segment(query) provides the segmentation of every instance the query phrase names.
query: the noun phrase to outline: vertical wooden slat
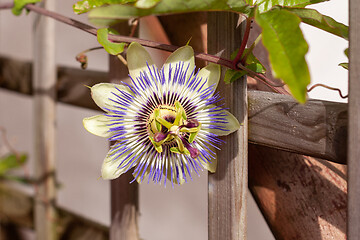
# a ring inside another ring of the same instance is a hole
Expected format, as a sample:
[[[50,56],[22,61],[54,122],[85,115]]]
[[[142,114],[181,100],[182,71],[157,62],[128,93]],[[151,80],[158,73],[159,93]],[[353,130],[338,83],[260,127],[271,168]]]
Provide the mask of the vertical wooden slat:
[[[130,183],[133,179],[131,171],[111,181],[111,217],[110,240],[139,240],[138,227],[138,183],[135,182],[131,184]],[[110,56],[109,75],[111,82],[119,83],[119,81],[128,81],[127,75],[128,71],[127,67],[115,56]],[[115,29],[122,35],[130,35],[130,29],[126,22],[116,25]]]
[[[44,16],[37,15],[34,22],[34,83],[33,87],[34,91],[34,138],[35,147],[34,152],[35,156],[34,163],[34,170],[35,178],[38,179],[35,191],[35,227],[38,240],[49,240],[56,239],[56,233],[55,229],[56,215],[54,204],[56,195],[55,184],[55,128],[56,78],[55,55],[55,25],[53,20]],[[49,10],[55,10],[55,0],[47,0],[42,2],[43,7]]]
[[[349,45],[350,59],[349,86],[349,112],[348,145],[348,240],[356,240],[360,239],[360,180],[359,176],[360,170],[360,160],[359,162],[360,150],[359,146],[360,140],[360,61],[359,57],[360,51],[360,47],[359,43],[360,39],[360,2],[356,0],[349,0],[349,7],[350,41]]]
[[[235,133],[225,138],[226,144],[222,145],[222,150],[218,152],[218,166],[215,174],[209,174],[208,205],[209,217],[209,227],[208,232],[209,236],[209,240],[233,240],[246,239],[246,208],[247,186],[247,108],[246,80],[239,80],[233,84],[225,85],[222,81],[219,85],[219,90],[225,99],[226,106],[237,118],[241,124],[241,128]],[[241,29],[238,25],[238,15],[231,13],[209,13],[208,18],[208,52],[211,54],[216,54],[220,52],[223,57],[229,58],[232,51],[241,45]]]

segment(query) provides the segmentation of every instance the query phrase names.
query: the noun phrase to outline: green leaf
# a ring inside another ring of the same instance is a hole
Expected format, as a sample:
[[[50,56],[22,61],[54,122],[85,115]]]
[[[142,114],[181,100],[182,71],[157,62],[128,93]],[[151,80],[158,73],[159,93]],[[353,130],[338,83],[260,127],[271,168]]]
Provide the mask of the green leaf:
[[[260,73],[265,73],[266,71],[265,67],[260,63],[259,63],[253,62],[255,63],[252,63],[248,65],[246,65],[246,69],[247,68],[253,71],[253,72]]]
[[[242,70],[239,71],[231,69],[229,69],[225,72],[224,81],[227,85],[228,84],[233,82],[239,79],[243,76],[246,75],[246,71]]]
[[[12,8],[12,12],[14,15],[19,16],[22,12],[23,8],[28,4],[31,4],[36,3],[42,1],[40,0],[14,0],[14,7]]]
[[[344,53],[349,59],[349,55],[348,54],[349,48],[346,48],[344,51]]]
[[[192,12],[197,11],[228,11],[237,12],[245,14],[249,14],[252,8],[246,4],[245,0],[209,0],[205,1],[201,0],[161,0],[155,7],[148,9],[138,8],[134,6],[126,5],[111,5],[93,9],[89,14],[89,18],[91,22],[97,25],[110,25],[115,23],[121,20],[127,19],[135,17],[140,17],[150,15],[156,15],[178,13]]]
[[[253,52],[248,52],[253,49],[247,48],[243,51],[242,58],[246,55],[246,62],[245,67],[257,73],[265,73],[266,71],[266,69],[261,63],[254,55]],[[233,60],[234,60],[236,56],[239,49],[237,49],[231,54],[230,59]]]
[[[145,8],[143,9],[151,8],[153,7],[161,1],[162,0],[139,0],[135,3],[135,7],[140,8]]]
[[[293,7],[297,7],[301,8],[306,6],[308,5],[315,4],[320,2],[329,1],[327,0],[246,0],[246,1],[249,5],[253,6],[257,5],[257,10],[261,13],[271,10],[272,8],[276,6]]]
[[[310,76],[307,64],[305,59],[305,55],[308,50],[308,46],[299,27],[300,19],[294,14],[284,9],[276,8],[261,15],[258,11],[256,14],[256,21],[262,29],[262,40],[269,53],[269,57],[274,76],[283,80],[288,86],[295,99],[303,103],[306,101],[307,86],[310,82]]]
[[[316,10],[312,9],[296,8],[284,8],[287,10],[295,14],[301,18],[302,22],[323,30],[330,33],[348,40],[348,26],[338,22],[329,16],[323,15]]]
[[[348,69],[348,63],[341,63],[338,65],[346,69],[347,71]]]
[[[8,171],[12,169],[17,168],[21,166],[26,162],[27,156],[26,154],[22,154],[22,155],[18,157],[14,154],[10,154],[5,157],[0,158],[0,176],[5,174]]]
[[[321,2],[330,1],[328,0],[246,0],[247,4],[251,6],[253,6],[257,5],[257,10],[261,13],[266,12],[270,10],[274,7],[276,6],[289,7],[295,7],[302,8],[308,5],[317,3]]]
[[[134,2],[137,0],[82,0],[84,1],[79,1],[75,4],[73,5],[73,9],[74,13],[79,14],[85,13],[91,10],[91,9],[106,5],[115,4],[124,4]]]
[[[109,28],[102,28],[97,30],[97,37],[98,41],[104,48],[109,54],[113,55],[117,55],[122,52],[124,51],[124,46],[125,48],[126,43],[117,43],[111,42],[108,40],[108,36],[109,34],[113,34],[117,35],[119,34],[116,30]]]
[[[245,49],[243,55],[243,56],[247,55],[246,61],[246,63],[245,67],[257,73],[265,73],[266,71],[266,69],[261,63],[253,54],[252,52],[248,53],[251,50],[249,49]]]

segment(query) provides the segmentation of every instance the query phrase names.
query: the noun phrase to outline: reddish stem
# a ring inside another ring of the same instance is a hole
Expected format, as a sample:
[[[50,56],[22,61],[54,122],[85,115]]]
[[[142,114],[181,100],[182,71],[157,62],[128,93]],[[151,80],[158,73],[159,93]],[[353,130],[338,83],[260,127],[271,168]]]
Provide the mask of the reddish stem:
[[[241,61],[241,58],[244,52],[246,45],[247,44],[250,32],[252,20],[252,17],[248,17],[246,21],[246,26],[244,36],[242,40],[241,45],[237,54],[235,58],[232,63],[234,69],[238,69],[238,63],[242,62],[242,66],[243,65],[245,64]]]
[[[233,61],[212,55],[204,53],[195,53],[195,57],[198,59],[214,63],[236,70],[244,70],[251,76],[261,81],[272,89],[276,92],[280,93],[284,93],[284,89],[276,87],[272,81],[261,74],[254,72],[240,64],[239,63],[240,57],[237,61]],[[97,37],[97,29],[89,25],[70,18],[64,16],[55,12],[50,11],[32,4],[28,4],[25,8],[29,10],[45,16],[47,16],[64,23],[89,33]],[[125,43],[137,42],[144,46],[157,49],[166,51],[173,52],[179,47],[177,46],[160,43],[148,40],[125,36],[117,35],[113,35],[109,34],[108,39],[114,42],[127,42]],[[247,24],[249,26],[245,32],[244,37],[242,44],[243,48],[245,49],[246,44],[249,34],[251,22],[251,18],[247,18]],[[13,7],[13,3],[4,3],[0,5],[0,9],[8,9]],[[242,53],[238,54],[241,58]]]
[[[343,95],[340,89],[338,88],[331,87],[324,84],[316,84],[314,85],[307,90],[307,92],[309,92],[313,90],[314,88],[319,87],[323,87],[327,89],[337,91],[339,93],[340,97],[344,99],[349,97],[347,96],[349,95]]]

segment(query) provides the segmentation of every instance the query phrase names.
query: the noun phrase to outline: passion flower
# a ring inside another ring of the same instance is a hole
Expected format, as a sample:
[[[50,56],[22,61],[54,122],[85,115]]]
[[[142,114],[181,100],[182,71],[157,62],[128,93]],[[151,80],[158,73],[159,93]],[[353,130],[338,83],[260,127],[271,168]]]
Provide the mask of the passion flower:
[[[148,52],[139,44],[134,42],[129,45],[127,52],[127,57],[129,72],[132,84],[120,84],[103,83],[94,85],[91,89],[92,98],[98,106],[107,113],[83,119],[84,127],[91,133],[108,139],[114,143],[111,147],[103,163],[101,172],[103,179],[114,179],[133,168],[134,179],[140,183],[146,178],[157,183],[166,183],[167,179],[172,183],[182,184],[192,178],[193,171],[197,174],[204,169],[215,172],[217,163],[215,151],[223,141],[218,136],[227,135],[237,130],[240,125],[235,117],[220,106],[213,105],[221,100],[220,95],[214,93],[220,78],[220,65],[210,64],[198,71],[195,67],[193,50],[189,45],[180,48],[170,55],[159,72]]]

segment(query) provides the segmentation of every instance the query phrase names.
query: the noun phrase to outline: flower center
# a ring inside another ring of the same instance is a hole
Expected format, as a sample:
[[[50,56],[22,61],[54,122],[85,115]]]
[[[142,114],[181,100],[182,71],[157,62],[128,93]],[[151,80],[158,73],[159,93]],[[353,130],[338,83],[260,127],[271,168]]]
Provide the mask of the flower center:
[[[161,105],[156,108],[152,113],[149,118],[147,124],[147,129],[149,134],[149,138],[155,148],[159,152],[163,152],[162,145],[172,143],[176,143],[178,147],[171,147],[169,151],[176,153],[189,155],[193,158],[199,157],[199,150],[191,146],[192,141],[193,142],[201,128],[201,123],[194,119],[188,120],[184,109],[181,105],[180,102],[176,101],[174,106]]]

